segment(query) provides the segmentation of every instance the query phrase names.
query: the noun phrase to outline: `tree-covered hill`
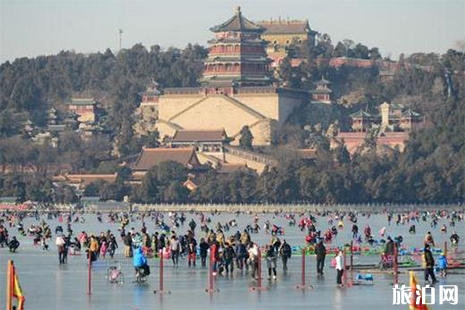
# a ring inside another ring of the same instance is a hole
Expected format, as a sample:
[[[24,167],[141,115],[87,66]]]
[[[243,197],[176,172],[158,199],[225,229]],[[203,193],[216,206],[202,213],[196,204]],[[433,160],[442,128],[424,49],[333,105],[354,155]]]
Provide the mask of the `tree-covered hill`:
[[[401,203],[422,202],[464,202],[465,192],[465,53],[450,49],[445,55],[429,54],[418,54],[400,58],[400,68],[389,81],[382,80],[377,69],[363,69],[347,67],[334,68],[318,64],[310,54],[300,66],[292,68],[285,62],[280,72],[282,80],[292,87],[309,90],[313,88],[313,82],[324,77],[332,81],[332,87],[337,98],[358,98],[352,102],[345,102],[329,107],[323,107],[310,104],[303,106],[289,119],[289,123],[276,137],[277,145],[270,151],[279,161],[278,167],[268,169],[260,176],[248,170],[225,175],[212,171],[196,178],[198,189],[189,195],[180,185],[182,168],[170,162],[154,168],[142,182],[142,187],[127,187],[128,170],[118,166],[122,158],[137,153],[142,146],[157,137],[135,138],[132,129],[134,111],[139,101],[138,94],[155,79],[161,87],[196,86],[203,67],[202,61],[207,52],[204,47],[189,45],[183,50],[173,48],[164,50],[157,46],[147,49],[139,44],[114,55],[109,51],[87,55],[70,52],[62,52],[55,56],[19,59],[0,65],[0,167],[24,167],[12,173],[0,173],[0,196],[12,196],[47,202],[73,201],[76,197],[69,188],[55,188],[50,180],[50,171],[58,166],[71,166],[73,172],[119,173],[118,184],[93,184],[87,191],[103,198],[120,200],[127,194],[133,201],[152,202],[293,202],[298,201],[321,202],[397,202]],[[425,115],[428,126],[413,134],[404,153],[395,152],[381,156],[374,150],[350,157],[344,147],[329,151],[325,129],[337,119],[342,128],[349,126],[347,115],[357,109],[375,109],[384,101],[401,103]],[[72,131],[66,132],[62,143],[56,149],[34,144],[25,136],[24,129],[27,119],[40,128],[46,124],[47,110],[52,107],[58,110],[59,121],[65,120],[67,111],[66,104],[73,97],[97,97],[106,113],[101,125],[110,133],[110,141],[83,141]],[[318,155],[315,161],[301,161],[294,148],[310,146],[318,147]],[[376,49],[368,49],[368,54],[363,46],[354,45],[352,53],[362,53],[364,58],[381,57]],[[330,42],[318,45],[318,54],[333,56],[335,49]],[[176,178],[160,177],[160,171],[176,171]],[[343,46],[338,44],[337,53],[344,53]],[[121,157],[116,157],[112,151],[116,147]]]
[[[203,68],[202,59],[206,57],[206,49],[197,45],[188,45],[184,50],[173,48],[163,50],[158,46],[153,46],[148,50],[140,44],[136,44],[132,48],[120,51],[116,56],[108,49],[103,53],[95,53],[86,55],[65,51],[53,56],[41,56],[33,59],[21,58],[11,62],[3,63],[0,67],[0,113],[10,115],[7,119],[0,117],[0,136],[11,136],[19,133],[19,126],[29,118],[36,126],[44,126],[46,119],[46,109],[53,107],[65,112],[65,103],[69,101],[71,97],[97,97],[105,107],[115,114],[123,112],[124,106],[137,104],[135,96],[155,79],[163,87],[172,87],[195,86]],[[121,101],[120,107],[116,102]],[[116,124],[117,128],[122,124]],[[130,102],[126,100],[135,100]]]

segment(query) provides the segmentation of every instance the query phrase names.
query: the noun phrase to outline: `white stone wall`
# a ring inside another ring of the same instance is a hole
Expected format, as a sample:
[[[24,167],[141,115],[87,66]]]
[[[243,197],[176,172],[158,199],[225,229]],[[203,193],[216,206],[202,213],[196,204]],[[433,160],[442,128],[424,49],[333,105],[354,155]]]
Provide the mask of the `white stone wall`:
[[[300,105],[302,100],[275,93],[268,94],[240,94],[230,98],[223,95],[209,95],[205,97],[200,95],[185,95],[179,96],[173,95],[161,96],[159,103],[159,120],[156,125],[161,137],[174,135],[175,128],[163,122],[168,122],[183,129],[192,129],[213,130],[224,129],[229,137],[235,138],[232,144],[237,146],[240,137],[239,133],[243,126],[248,125],[254,137],[253,145],[270,145],[272,137],[272,131],[282,126],[294,109]]]

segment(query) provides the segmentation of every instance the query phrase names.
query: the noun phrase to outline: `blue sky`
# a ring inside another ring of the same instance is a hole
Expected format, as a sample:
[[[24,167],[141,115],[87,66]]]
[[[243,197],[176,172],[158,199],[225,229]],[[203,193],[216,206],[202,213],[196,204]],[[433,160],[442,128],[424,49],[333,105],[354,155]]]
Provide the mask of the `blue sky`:
[[[172,0],[168,1],[150,0],[0,0],[0,63],[20,57],[31,57],[54,54],[62,50],[73,50],[84,53],[103,51],[107,48],[118,50],[118,29],[123,29],[122,42],[124,48],[128,48],[137,43],[141,43],[148,47],[158,44],[165,48],[171,46],[182,47],[189,43],[198,43],[204,45],[212,35],[208,28],[223,22],[231,16],[236,6],[240,5],[245,16],[254,21],[273,18],[308,19],[312,28],[322,33],[328,33],[335,43],[346,38],[373,47],[379,47],[383,56],[397,57],[401,53],[410,54],[416,52],[445,52],[449,48],[454,48],[457,41],[465,41],[465,0],[278,0],[244,0],[240,1],[222,0]]]

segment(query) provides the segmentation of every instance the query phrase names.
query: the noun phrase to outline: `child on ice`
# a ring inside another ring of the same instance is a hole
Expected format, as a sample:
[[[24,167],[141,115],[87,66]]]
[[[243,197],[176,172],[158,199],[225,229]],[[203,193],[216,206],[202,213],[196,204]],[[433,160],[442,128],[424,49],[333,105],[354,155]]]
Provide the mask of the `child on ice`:
[[[448,264],[447,257],[443,254],[445,253],[441,253],[438,260],[438,266],[440,274],[440,276],[444,278],[444,277],[448,274],[446,273]]]

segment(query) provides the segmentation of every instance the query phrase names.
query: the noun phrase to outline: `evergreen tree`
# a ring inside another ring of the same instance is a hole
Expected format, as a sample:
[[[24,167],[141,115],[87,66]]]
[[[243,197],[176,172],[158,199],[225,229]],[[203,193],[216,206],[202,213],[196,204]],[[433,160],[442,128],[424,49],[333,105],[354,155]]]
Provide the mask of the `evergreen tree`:
[[[241,136],[239,142],[240,147],[249,150],[253,150],[252,144],[253,142],[253,138],[254,138],[249,128],[250,127],[246,125],[241,129],[240,134]]]

